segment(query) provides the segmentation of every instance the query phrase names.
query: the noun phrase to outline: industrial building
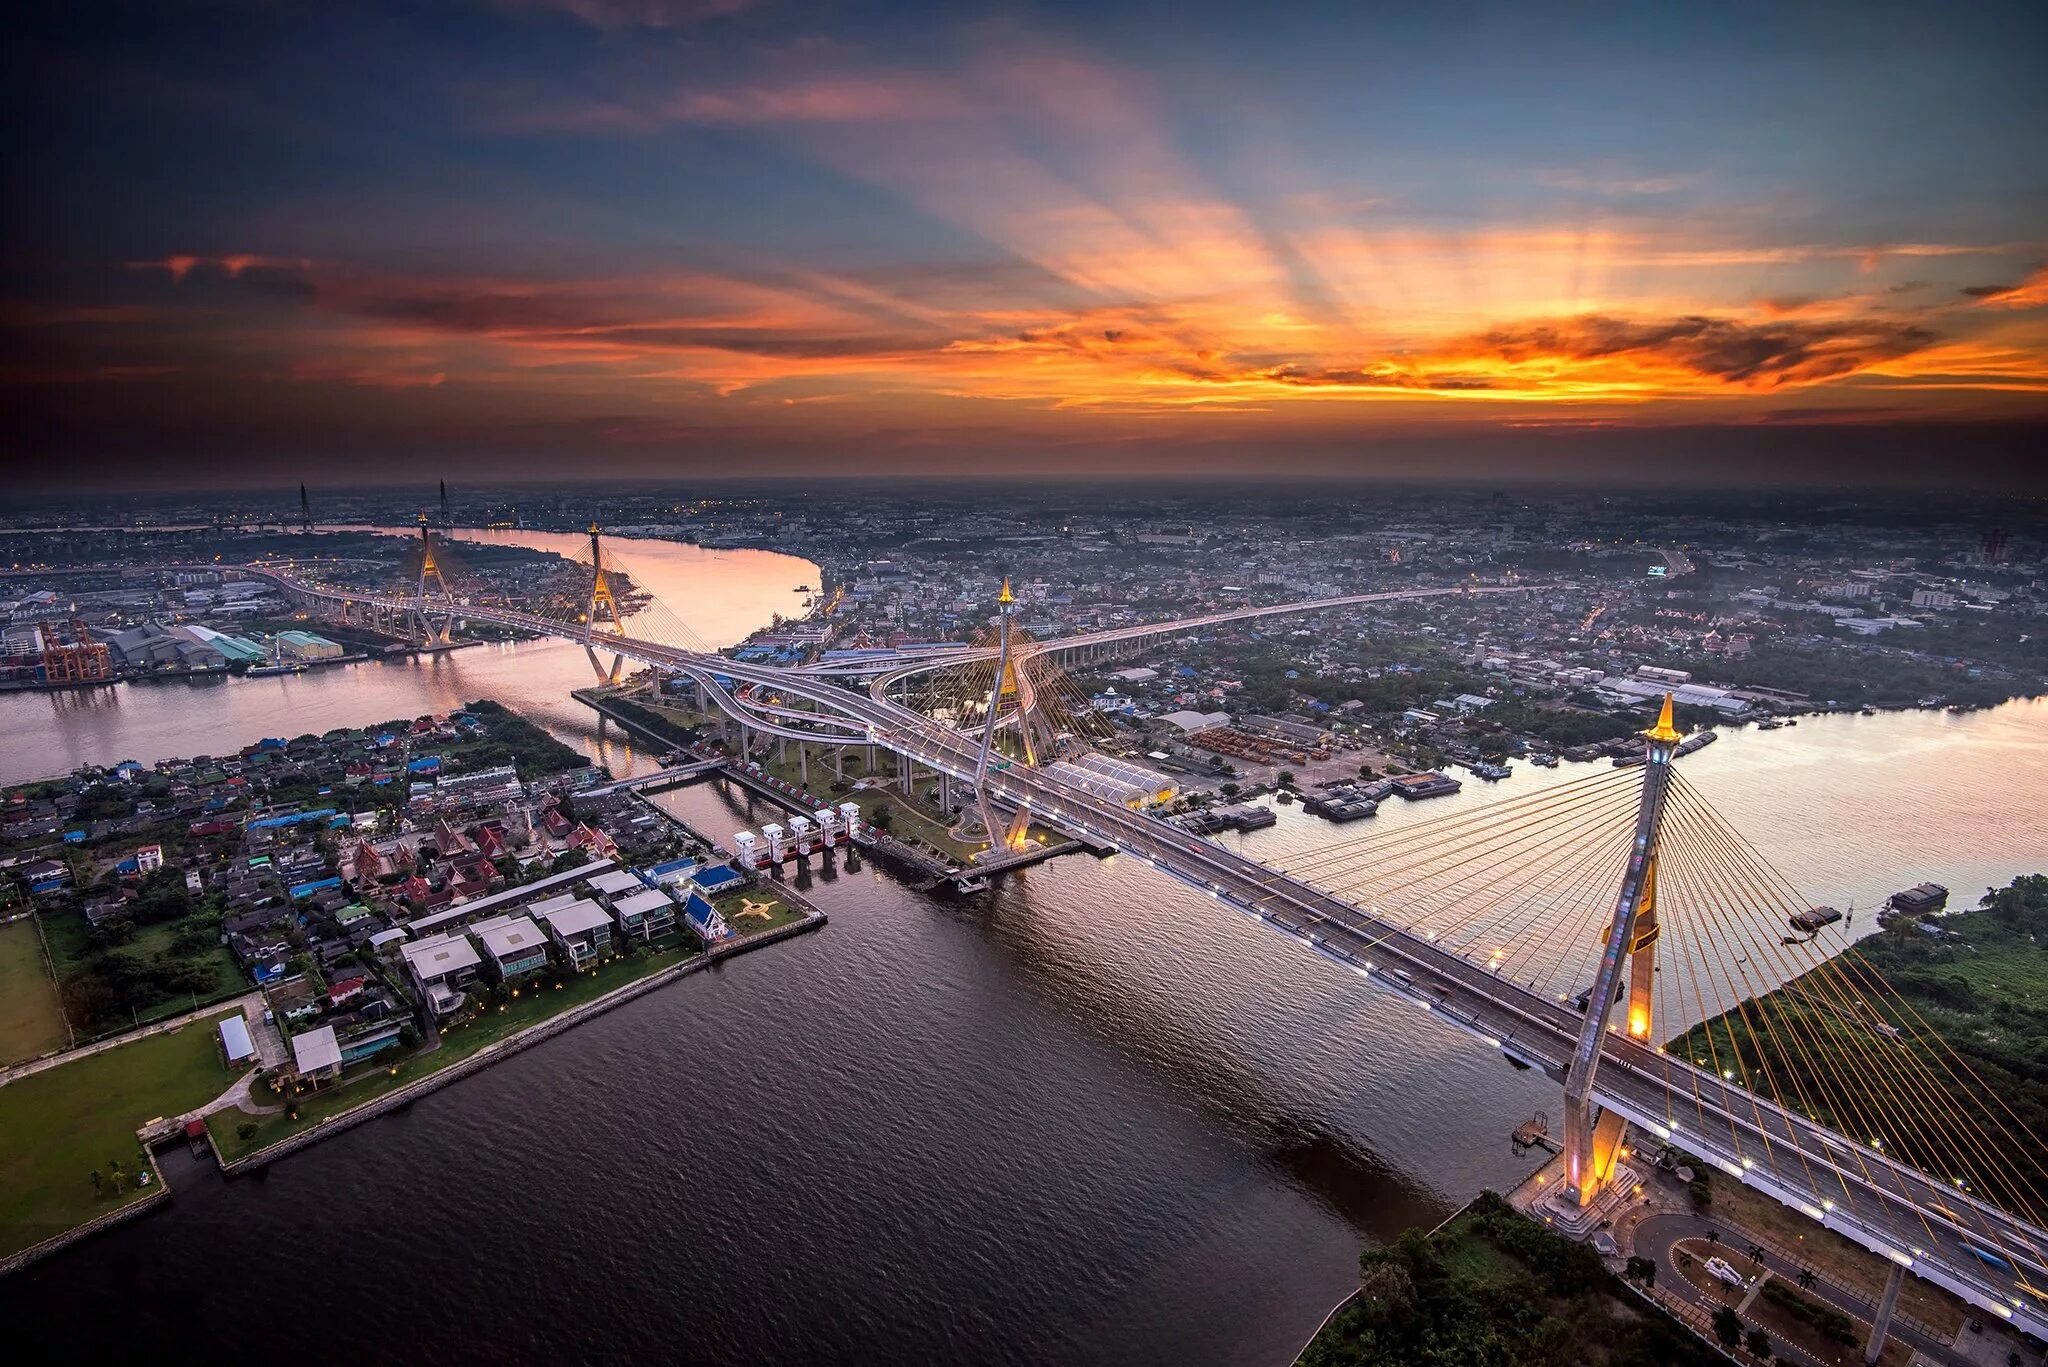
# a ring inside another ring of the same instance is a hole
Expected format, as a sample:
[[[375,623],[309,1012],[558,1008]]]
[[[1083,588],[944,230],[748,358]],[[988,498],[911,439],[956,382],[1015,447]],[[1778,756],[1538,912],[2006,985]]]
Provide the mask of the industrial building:
[[[340,644],[314,634],[297,630],[288,630],[278,633],[277,638],[280,653],[291,658],[301,660],[326,660],[338,658],[346,652]]]
[[[1060,781],[1133,809],[1171,802],[1178,794],[1177,784],[1164,774],[1128,761],[1097,753],[1089,753],[1072,760],[1060,760],[1048,766],[1045,771]]]

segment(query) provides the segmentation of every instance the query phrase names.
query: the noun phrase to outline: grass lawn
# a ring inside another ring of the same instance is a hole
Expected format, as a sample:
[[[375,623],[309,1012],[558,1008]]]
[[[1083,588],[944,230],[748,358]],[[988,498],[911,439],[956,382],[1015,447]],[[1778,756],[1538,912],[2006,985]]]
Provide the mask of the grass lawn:
[[[801,920],[804,913],[777,898],[753,891],[747,891],[720,898],[714,904],[730,928],[737,934],[742,936],[776,928]],[[766,912],[766,916],[741,914],[750,902],[758,908]]]
[[[89,1175],[117,1159],[131,1179],[143,1164],[134,1131],[145,1121],[194,1109],[224,1091],[237,1077],[221,1063],[214,1024],[195,1021],[172,1033],[156,1036],[55,1067],[0,1088],[0,1255],[14,1253],[135,1199],[147,1188],[95,1198]]]
[[[283,1114],[252,1116],[234,1109],[208,1118],[213,1138],[222,1159],[230,1161],[306,1129],[326,1119],[459,1062],[499,1040],[685,960],[673,951],[653,953],[638,960],[622,959],[592,972],[578,975],[556,990],[525,989],[504,1007],[443,1031],[439,1049],[399,1061],[394,1076],[391,1051],[359,1065],[328,1089],[302,1097],[296,1121]],[[239,1132],[241,1125],[254,1122],[256,1131],[245,1139]]]
[[[1758,1235],[1840,1285],[1853,1289],[1874,1303],[1881,1297],[1892,1264],[1779,1202],[1716,1172],[1712,1180],[1710,1205],[1703,1214],[1710,1219],[1726,1221]],[[1966,1317],[1963,1301],[1918,1276],[1904,1279],[1897,1308],[1949,1336],[1959,1331]],[[1731,1232],[1723,1230],[1723,1243],[1737,1242]]]
[[[0,928],[0,1065],[28,1060],[68,1043],[56,987],[45,966],[33,920],[24,918]]]

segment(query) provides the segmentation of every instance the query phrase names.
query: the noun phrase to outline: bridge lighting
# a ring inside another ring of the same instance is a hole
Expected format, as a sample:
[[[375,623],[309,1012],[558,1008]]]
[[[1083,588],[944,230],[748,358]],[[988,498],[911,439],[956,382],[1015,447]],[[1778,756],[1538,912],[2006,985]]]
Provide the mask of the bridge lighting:
[[[1822,1204],[1825,1211],[1833,1212],[1835,1203],[1830,1199],[1823,1199]]]

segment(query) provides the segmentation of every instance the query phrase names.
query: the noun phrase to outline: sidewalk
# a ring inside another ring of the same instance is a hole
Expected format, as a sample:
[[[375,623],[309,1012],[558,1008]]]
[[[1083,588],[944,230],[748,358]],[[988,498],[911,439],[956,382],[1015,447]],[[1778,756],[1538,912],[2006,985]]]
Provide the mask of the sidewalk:
[[[224,1000],[106,1039],[0,1070],[0,1086],[64,1064],[152,1036],[173,1031],[194,1021],[217,1017],[239,1008],[247,1018],[254,1012],[259,1021],[263,998],[260,991],[252,991],[244,996]]]

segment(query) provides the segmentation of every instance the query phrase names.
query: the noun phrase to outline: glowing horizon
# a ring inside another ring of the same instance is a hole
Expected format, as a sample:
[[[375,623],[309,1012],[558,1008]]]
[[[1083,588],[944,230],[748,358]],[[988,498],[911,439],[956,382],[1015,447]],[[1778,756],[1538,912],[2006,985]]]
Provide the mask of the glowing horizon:
[[[1673,426],[2043,424],[2048,414],[2048,176],[2029,149],[2045,100],[2024,78],[2044,23],[2024,9],[1949,24],[1886,11],[1879,38],[1844,47],[1824,6],[1773,29],[1649,15],[1607,26],[1488,11],[1484,22],[1330,15],[1262,27],[1239,15],[1102,18],[1084,10],[816,12],[778,4],[507,0],[464,7],[448,33],[396,11],[354,21],[297,13],[242,27],[201,6],[142,29],[51,19],[34,37],[98,80],[39,82],[28,99],[59,134],[31,153],[53,190],[17,230],[16,257],[37,267],[6,301],[7,377],[36,451],[145,450],[153,433],[185,450],[295,449],[305,431],[474,449],[531,443],[541,431],[595,450],[669,448],[683,465],[723,450],[955,445],[969,452],[1066,441],[1124,450],[1554,428],[1652,431]],[[109,137],[81,109],[104,100]]]

